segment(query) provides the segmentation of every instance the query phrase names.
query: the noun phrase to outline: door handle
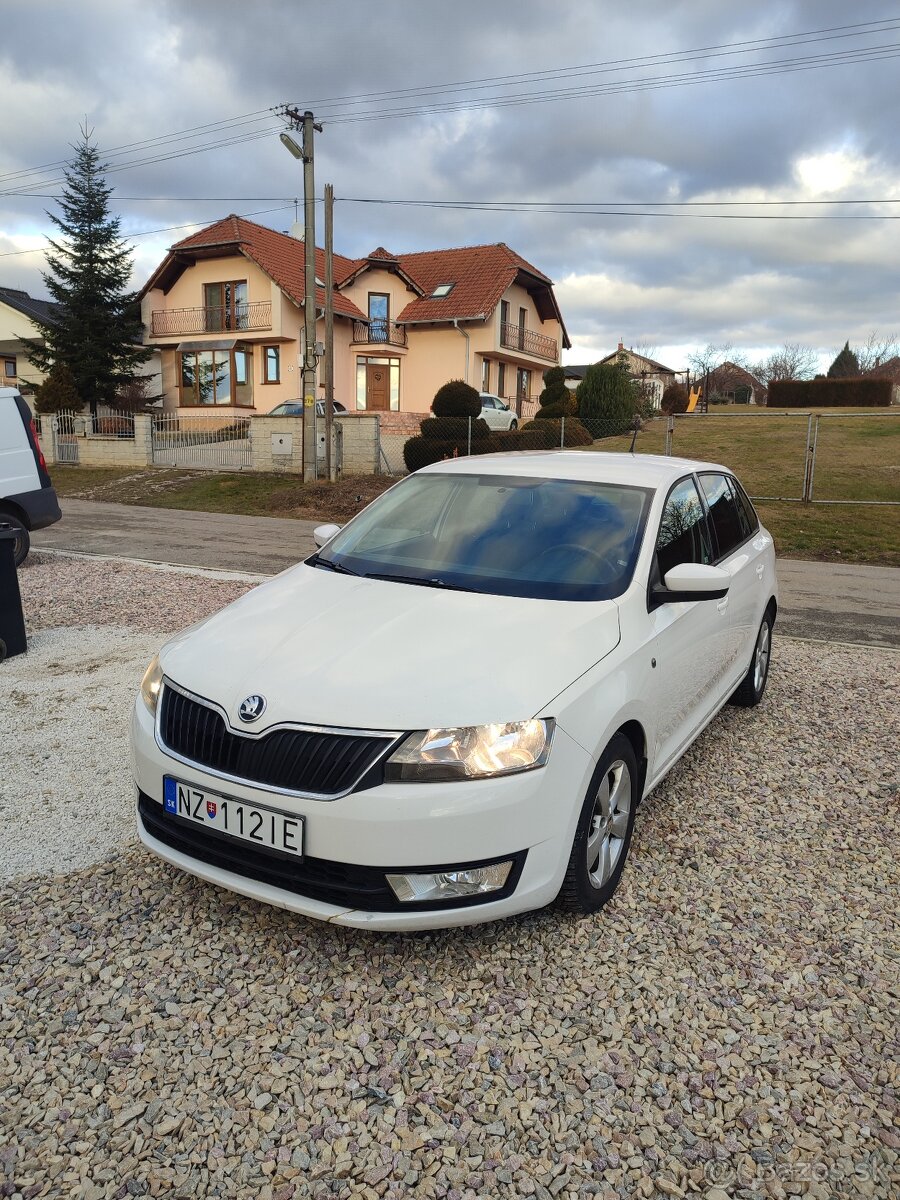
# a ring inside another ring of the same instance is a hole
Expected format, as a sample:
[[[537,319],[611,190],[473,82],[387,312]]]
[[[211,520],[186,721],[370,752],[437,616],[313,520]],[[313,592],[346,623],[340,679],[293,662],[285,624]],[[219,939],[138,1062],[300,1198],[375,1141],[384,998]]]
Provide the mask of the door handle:
[[[765,565],[760,563],[756,567],[756,573],[758,578],[762,580],[765,570]]]
[[[724,613],[727,607],[728,603],[728,596],[722,599],[717,602],[717,611],[720,613]]]

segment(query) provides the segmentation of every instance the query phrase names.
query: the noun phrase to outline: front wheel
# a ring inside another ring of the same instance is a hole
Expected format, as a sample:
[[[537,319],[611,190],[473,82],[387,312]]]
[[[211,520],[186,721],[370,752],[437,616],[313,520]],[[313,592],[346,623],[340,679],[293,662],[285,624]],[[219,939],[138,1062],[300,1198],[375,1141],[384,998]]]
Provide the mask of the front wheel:
[[[518,427],[518,423],[516,419],[513,419],[509,426],[510,431],[515,431]]]
[[[588,914],[598,911],[612,898],[624,869],[631,841],[638,800],[639,774],[633,746],[623,734],[616,734],[600,758],[583,805],[559,899],[561,906],[566,910]]]
[[[730,699],[731,704],[741,707],[753,707],[761,703],[766,687],[771,657],[773,618],[771,609],[765,613],[759,629],[750,666],[746,675]]]
[[[0,525],[6,524],[11,526],[15,537],[13,545],[15,565],[19,567],[25,560],[30,550],[30,536],[28,530],[20,519],[12,514],[0,510]]]

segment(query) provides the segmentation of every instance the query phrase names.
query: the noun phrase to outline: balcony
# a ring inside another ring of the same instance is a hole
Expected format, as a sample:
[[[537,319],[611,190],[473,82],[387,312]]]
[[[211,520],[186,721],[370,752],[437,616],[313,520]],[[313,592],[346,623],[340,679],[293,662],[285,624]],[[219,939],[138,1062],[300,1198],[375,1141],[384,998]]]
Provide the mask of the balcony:
[[[407,334],[406,327],[395,323],[381,320],[374,320],[370,322],[359,320],[353,320],[352,344],[407,346]]]
[[[271,329],[271,301],[257,301],[236,304],[228,307],[204,307],[158,310],[152,312],[152,335],[157,336],[208,333],[263,331]]]
[[[502,322],[500,329],[500,343],[501,347],[521,352],[556,363],[558,359],[558,344],[557,340],[512,323]]]

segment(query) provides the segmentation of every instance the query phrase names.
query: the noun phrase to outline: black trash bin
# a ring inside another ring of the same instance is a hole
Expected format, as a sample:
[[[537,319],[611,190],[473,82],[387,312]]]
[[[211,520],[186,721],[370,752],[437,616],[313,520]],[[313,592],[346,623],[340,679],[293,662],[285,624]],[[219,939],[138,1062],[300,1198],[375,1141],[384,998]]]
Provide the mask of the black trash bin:
[[[10,524],[0,523],[0,663],[5,658],[24,653],[27,648],[26,634],[15,557],[16,532]]]

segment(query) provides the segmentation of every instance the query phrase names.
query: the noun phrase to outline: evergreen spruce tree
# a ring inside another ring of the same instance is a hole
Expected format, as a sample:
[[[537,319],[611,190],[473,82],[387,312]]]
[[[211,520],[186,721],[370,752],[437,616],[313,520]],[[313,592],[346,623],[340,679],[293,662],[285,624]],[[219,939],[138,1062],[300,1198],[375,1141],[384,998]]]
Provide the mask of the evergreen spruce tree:
[[[579,417],[586,425],[595,438],[623,432],[631,426],[637,407],[637,398],[626,366],[621,360],[614,363],[600,363],[589,366],[576,392]]]
[[[120,221],[109,214],[109,198],[113,189],[105,184],[104,167],[86,129],[81,130],[81,141],[74,147],[75,155],[65,172],[66,183],[60,205],[63,215],[47,214],[63,236],[57,241],[51,240],[47,272],[42,276],[50,294],[59,306],[51,323],[40,323],[44,342],[25,341],[30,361],[38,368],[49,373],[54,363],[62,363],[71,371],[77,394],[95,410],[98,403],[114,404],[118,390],[138,375],[137,368],[150,357],[151,351],[141,345],[142,325],[137,295],[126,290],[131,275],[131,250],[119,235]]]
[[[827,378],[846,378],[860,376],[860,370],[859,364],[856,354],[849,348],[849,342],[846,342],[844,347],[838,354],[829,368],[827,374]]]

